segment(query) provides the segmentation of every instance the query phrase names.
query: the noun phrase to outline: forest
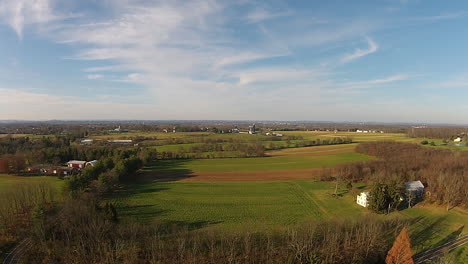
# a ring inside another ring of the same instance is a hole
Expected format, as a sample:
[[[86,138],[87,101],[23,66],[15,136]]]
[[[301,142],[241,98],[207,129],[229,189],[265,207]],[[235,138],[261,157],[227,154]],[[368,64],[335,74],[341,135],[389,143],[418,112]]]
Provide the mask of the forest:
[[[467,193],[468,187],[468,152],[454,152],[450,150],[438,149],[425,147],[414,144],[388,141],[389,142],[372,142],[362,143],[357,146],[356,151],[365,154],[377,157],[374,160],[344,164],[329,168],[324,169],[320,176],[322,180],[331,180],[354,183],[355,182],[365,182],[369,184],[376,184],[401,185],[406,182],[419,180],[425,185],[425,201],[445,205],[448,210],[455,206],[468,207],[468,197]]]

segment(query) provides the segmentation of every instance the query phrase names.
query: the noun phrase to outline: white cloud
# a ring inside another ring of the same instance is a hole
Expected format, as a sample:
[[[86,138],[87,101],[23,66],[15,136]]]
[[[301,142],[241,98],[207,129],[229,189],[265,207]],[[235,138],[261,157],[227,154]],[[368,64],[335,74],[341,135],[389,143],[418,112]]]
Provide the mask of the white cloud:
[[[365,89],[376,87],[393,83],[407,80],[411,78],[411,76],[407,74],[395,74],[397,75],[392,75],[384,78],[378,79],[374,79],[363,81],[356,81],[342,82],[336,83],[336,86],[344,91],[358,91]]]
[[[447,20],[460,18],[466,15],[468,13],[465,11],[461,11],[457,12],[447,13],[431,16],[425,16],[415,17],[411,19],[412,21],[429,22],[444,20]]]
[[[278,18],[287,16],[292,15],[292,12],[288,11],[280,12],[272,12],[267,10],[263,8],[258,8],[247,14],[246,18],[248,22],[252,23],[256,23],[264,21]]]
[[[45,23],[64,18],[63,16],[53,12],[54,0],[0,0],[0,19],[12,27],[19,37],[22,37],[24,28],[26,25],[33,24],[40,24]]]
[[[89,74],[88,76],[87,74],[87,79],[92,80],[100,79],[104,77],[104,75],[100,74]]]
[[[361,49],[359,48],[354,51],[354,52],[343,57],[341,61],[342,63],[346,63],[360,58],[376,52],[379,48],[378,44],[370,38],[368,37],[365,39],[367,40],[368,48],[366,49]]]
[[[148,117],[157,114],[161,109],[153,105],[143,104],[113,103],[108,100],[97,100],[95,101],[78,97],[52,95],[15,89],[8,89],[0,88],[0,120],[6,120],[17,119],[32,120],[73,119],[141,119],[145,116]],[[125,114],[123,117],[121,109],[125,109]],[[169,114],[164,117],[170,119],[171,115]],[[52,109],[56,111],[49,111]],[[28,107],[23,106],[28,105]]]
[[[342,58],[334,51],[348,47],[350,42],[371,34],[382,27],[382,21],[373,19],[325,20],[307,17],[297,18],[292,16],[275,23],[274,19],[289,16],[289,12],[273,12],[269,7],[248,5],[244,13],[233,12],[231,1],[221,2],[213,0],[173,1],[138,1],[139,5],[130,0],[116,1],[106,0],[105,5],[112,11],[104,17],[86,16],[62,22],[51,0],[34,0],[46,8],[26,7],[41,15],[26,16],[29,11],[12,12],[15,1],[0,0],[0,10],[9,10],[4,18],[20,35],[27,24],[50,24],[52,29],[42,34],[60,44],[69,45],[76,52],[69,57],[76,60],[87,60],[83,71],[86,78],[124,82],[113,85],[122,87],[130,83],[128,91],[134,86],[145,87],[135,92],[137,99],[123,96],[123,100],[131,101],[148,100],[152,105],[140,104],[115,103],[115,97],[100,95],[101,100],[107,102],[103,111],[100,102],[86,100],[82,98],[58,96],[10,90],[0,90],[0,119],[11,117],[34,119],[35,113],[43,119],[76,117],[83,118],[185,119],[189,118],[224,119],[269,119],[280,104],[288,107],[274,118],[317,119],[312,113],[329,112],[323,109],[334,109],[330,105],[345,103],[374,87],[388,87],[392,84],[413,77],[406,74],[401,74],[361,81],[337,81],[339,73],[333,68],[379,51],[378,43],[366,37],[367,47],[353,51]],[[316,57],[305,58],[304,49],[313,53],[325,52]],[[333,65],[320,66],[332,52]],[[27,104],[35,106],[34,111],[24,111],[21,107]],[[355,110],[356,116],[365,117],[364,112]],[[62,109],[66,105],[67,111],[52,111],[49,109]],[[248,38],[238,37],[243,33],[248,34]],[[344,105],[341,113],[348,113]],[[268,20],[272,23],[256,23]],[[129,113],[120,109],[132,109]],[[29,1],[20,0],[23,5]],[[92,61],[100,61],[95,66]]]

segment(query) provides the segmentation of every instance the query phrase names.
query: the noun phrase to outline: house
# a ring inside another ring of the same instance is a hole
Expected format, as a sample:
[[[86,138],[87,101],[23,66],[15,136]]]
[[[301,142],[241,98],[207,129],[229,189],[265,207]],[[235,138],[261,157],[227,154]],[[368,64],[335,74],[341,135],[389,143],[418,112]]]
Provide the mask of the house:
[[[87,162],[86,161],[70,160],[72,161],[67,162],[67,167],[71,168],[75,168],[82,169],[84,168]]]
[[[84,145],[91,145],[93,143],[93,139],[83,139],[82,141],[81,139],[81,144]]]
[[[458,138],[454,139],[454,142],[458,143],[462,142],[462,138],[460,137],[456,137]]]
[[[131,144],[134,142],[131,139],[129,140],[108,140],[108,143],[115,144]]]
[[[424,186],[421,181],[417,180],[419,181],[413,181],[405,183],[405,187],[407,194],[411,196],[412,197],[416,197],[420,198],[423,196],[424,190]]]
[[[368,192],[362,192],[358,195],[357,196],[357,201],[356,199],[357,204],[363,206],[363,207],[367,207],[368,205],[369,194],[371,194]]]
[[[252,126],[249,126],[249,132],[247,133],[251,134],[255,134],[256,132],[256,128],[254,123]]]
[[[122,129],[120,125],[119,127],[109,131],[109,132],[114,133],[125,133],[130,132],[126,129]]]
[[[88,166],[94,167],[97,163],[98,161],[97,160],[93,160],[93,161],[86,162],[85,167],[90,167]]]
[[[271,134],[272,133],[268,132],[267,131],[266,136],[270,136]]]

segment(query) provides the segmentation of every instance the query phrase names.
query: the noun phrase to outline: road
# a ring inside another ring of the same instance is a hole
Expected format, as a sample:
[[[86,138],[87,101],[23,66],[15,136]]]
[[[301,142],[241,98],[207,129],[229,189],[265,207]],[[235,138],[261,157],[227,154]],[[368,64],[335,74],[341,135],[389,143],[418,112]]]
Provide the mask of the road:
[[[31,243],[32,243],[30,239],[24,239],[7,254],[2,263],[3,264],[13,264],[18,263],[22,256],[24,252],[25,252],[31,247]]]
[[[468,243],[468,235],[466,235],[459,238],[446,243],[445,244],[426,251],[417,254],[413,256],[413,261],[414,259],[415,264],[421,264],[441,256],[450,251],[451,251]]]

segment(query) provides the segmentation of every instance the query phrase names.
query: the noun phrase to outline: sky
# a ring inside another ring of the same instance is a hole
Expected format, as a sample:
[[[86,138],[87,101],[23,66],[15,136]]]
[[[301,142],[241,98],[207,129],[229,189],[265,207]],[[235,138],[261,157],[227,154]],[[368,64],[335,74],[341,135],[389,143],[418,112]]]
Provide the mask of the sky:
[[[0,120],[99,120],[103,119],[150,120],[278,120],[407,122],[468,124],[468,1],[410,0],[375,0],[337,1],[293,0],[289,1],[213,0],[0,0]]]

